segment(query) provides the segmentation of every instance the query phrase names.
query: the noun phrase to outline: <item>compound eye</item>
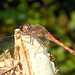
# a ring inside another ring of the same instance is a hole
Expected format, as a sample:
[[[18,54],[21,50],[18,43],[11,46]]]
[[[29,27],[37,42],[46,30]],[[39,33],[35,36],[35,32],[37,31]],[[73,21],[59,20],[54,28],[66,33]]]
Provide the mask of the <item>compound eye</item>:
[[[28,26],[24,26],[24,29],[27,30],[28,28]]]
[[[24,33],[25,31],[25,33],[29,32],[28,27],[28,26],[29,25],[25,24],[22,29]]]
[[[30,24],[26,24],[24,25],[23,26],[22,31],[26,33],[30,32],[31,28]]]

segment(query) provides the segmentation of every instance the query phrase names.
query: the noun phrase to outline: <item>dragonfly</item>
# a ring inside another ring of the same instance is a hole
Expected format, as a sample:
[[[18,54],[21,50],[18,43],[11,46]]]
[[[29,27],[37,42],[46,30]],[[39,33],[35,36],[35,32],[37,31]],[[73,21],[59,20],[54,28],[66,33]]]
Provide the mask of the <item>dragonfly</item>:
[[[26,34],[31,36],[36,36],[36,37],[44,37],[49,40],[52,41],[55,43],[61,46],[66,49],[66,50],[69,51],[71,54],[75,55],[75,51],[73,50],[72,49],[66,46],[62,43],[52,36],[50,32],[47,31],[47,29],[44,27],[43,26],[37,24],[37,25],[31,26],[31,24],[24,24],[24,25],[19,26],[19,29],[25,33],[25,36]],[[12,52],[14,48],[14,41],[13,40],[14,40],[14,36],[13,35],[4,38],[2,40],[0,40],[0,53],[2,50],[9,49],[11,51],[11,53],[14,53]],[[7,41],[5,42],[5,41]],[[11,42],[13,42],[11,43]],[[5,45],[5,44],[7,44]],[[8,46],[7,46],[8,45]],[[6,47],[7,47],[7,48]],[[8,52],[9,52],[9,51]]]
[[[38,25],[32,26],[30,24],[26,24],[24,25],[19,27],[23,32],[31,35],[32,37],[32,35],[35,36],[40,37],[44,37],[49,40],[52,41],[57,44],[64,48],[69,52],[74,55],[75,55],[75,51],[70,48],[66,46],[55,38],[53,37],[51,33],[47,31],[47,29],[42,26],[37,24]]]

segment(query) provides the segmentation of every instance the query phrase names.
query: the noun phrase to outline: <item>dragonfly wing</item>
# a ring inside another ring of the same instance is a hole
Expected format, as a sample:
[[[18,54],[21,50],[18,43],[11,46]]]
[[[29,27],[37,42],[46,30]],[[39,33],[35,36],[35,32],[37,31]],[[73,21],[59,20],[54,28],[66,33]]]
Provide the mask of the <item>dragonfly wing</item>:
[[[44,38],[46,37],[39,37],[40,41],[45,47],[49,45],[50,41],[47,39]]]
[[[12,35],[10,36],[8,36],[4,38],[0,39],[0,54],[1,54],[6,50],[10,50],[11,51],[14,47],[14,36]]]

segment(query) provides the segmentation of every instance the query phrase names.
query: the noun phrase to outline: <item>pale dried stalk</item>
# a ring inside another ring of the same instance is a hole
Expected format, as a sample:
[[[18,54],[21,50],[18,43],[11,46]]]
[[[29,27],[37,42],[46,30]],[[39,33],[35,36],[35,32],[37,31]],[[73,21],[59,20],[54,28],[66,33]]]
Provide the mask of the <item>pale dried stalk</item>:
[[[52,67],[51,62],[48,56],[48,52],[47,54],[46,49],[40,42],[39,44],[39,40],[35,39],[37,38],[31,37],[31,43],[30,40],[30,36],[29,35],[25,35],[24,32],[23,32],[18,29],[16,29],[15,32],[15,37],[14,35],[15,39],[14,54],[13,65],[8,67],[12,67],[8,69],[10,70],[9,71],[14,71],[12,73],[10,72],[11,74],[20,75],[55,75],[54,71]],[[32,38],[34,40],[32,45]],[[15,62],[16,60],[16,64]],[[17,67],[17,71],[16,69]]]
[[[15,52],[17,60],[19,61],[22,67],[21,66],[23,74],[30,75],[54,75],[54,72],[51,65],[50,60],[47,54],[49,53],[46,52],[46,48],[40,43],[38,42],[40,41],[35,39],[36,38],[31,37],[31,44],[30,41],[30,36],[24,35],[23,36],[23,32],[19,33],[20,32],[16,32],[15,36],[16,34],[15,38],[16,36],[15,41],[16,39],[15,44]],[[33,43],[32,45],[32,39],[34,39]]]

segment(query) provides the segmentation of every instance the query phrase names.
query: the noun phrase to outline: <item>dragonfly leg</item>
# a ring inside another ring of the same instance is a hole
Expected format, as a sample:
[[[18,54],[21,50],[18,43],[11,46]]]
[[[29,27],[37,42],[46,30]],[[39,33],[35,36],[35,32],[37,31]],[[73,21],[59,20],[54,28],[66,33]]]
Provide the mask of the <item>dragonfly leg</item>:
[[[41,45],[40,45],[36,51],[34,55],[34,59],[35,58],[38,50],[40,49]],[[39,51],[38,53],[40,53]]]
[[[34,55],[35,55],[34,58],[36,55],[36,54],[40,53],[44,53],[45,55],[46,52],[45,47],[41,44],[39,40],[38,41],[40,45],[36,51]],[[41,50],[40,49],[41,46],[43,49],[43,51]],[[38,51],[39,50],[41,51]]]
[[[33,39],[31,33],[30,36],[30,42],[33,46],[34,39],[34,37]]]
[[[32,46],[34,42],[34,37],[32,40]]]

